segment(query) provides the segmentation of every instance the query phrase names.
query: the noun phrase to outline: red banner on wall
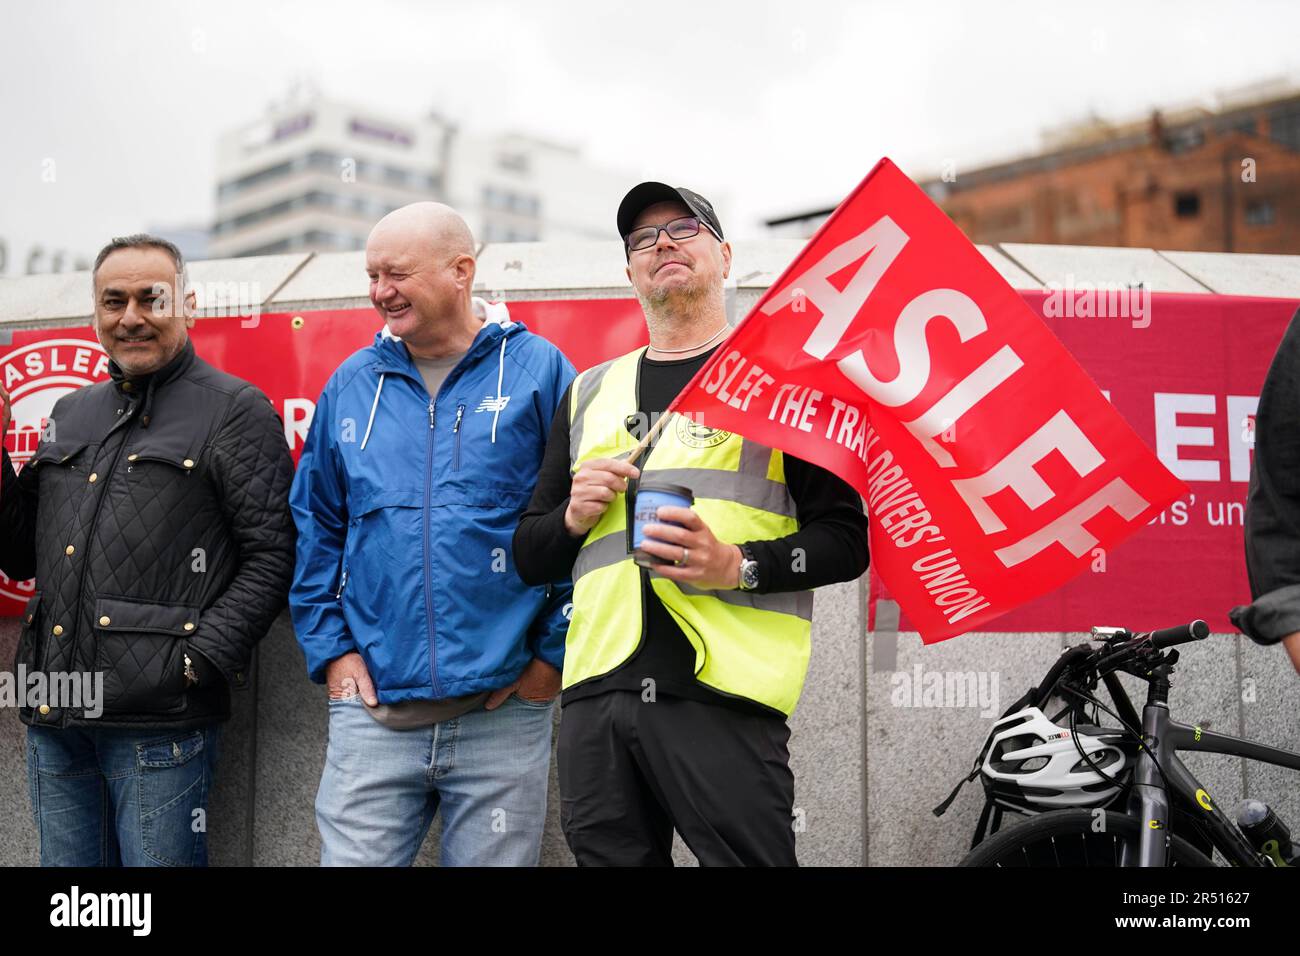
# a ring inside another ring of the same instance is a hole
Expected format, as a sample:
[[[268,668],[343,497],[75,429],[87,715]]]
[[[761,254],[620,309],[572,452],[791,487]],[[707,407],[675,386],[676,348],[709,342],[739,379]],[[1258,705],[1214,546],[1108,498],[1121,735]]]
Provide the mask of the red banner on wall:
[[[1241,519],[1249,468],[1251,413],[1273,354],[1298,301],[1206,295],[1151,294],[1146,316],[1098,315],[1098,309],[1065,307],[1063,292],[1020,292],[1079,361],[1118,411],[1190,490],[1130,541],[1072,581],[984,626],[1006,632],[1082,630],[1095,623],[1153,627],[1202,616],[1218,631],[1230,630],[1225,610],[1250,598],[1244,569]],[[286,437],[296,458],[302,447],[317,396],[333,369],[350,353],[370,343],[381,322],[370,309],[354,309],[286,315],[264,315],[251,329],[239,318],[200,320],[192,333],[199,353],[208,361],[260,385],[285,420]],[[76,387],[106,378],[106,361],[89,328],[15,331],[12,344],[0,347],[0,376],[14,396],[15,419],[5,444],[21,461],[34,449],[41,422],[59,396]],[[580,370],[645,344],[645,326],[635,299],[510,303],[511,314],[558,345]],[[17,615],[32,584],[0,578],[0,615]],[[1098,293],[1081,287],[1071,291],[1076,299]]]
[[[1126,545],[1091,562],[1084,574],[1057,590],[1015,609],[996,622],[999,631],[1083,631],[1096,624],[1148,629],[1204,618],[1216,633],[1236,631],[1226,618],[1229,608],[1251,601],[1244,563],[1243,517],[1254,444],[1254,413],[1267,370],[1288,323],[1300,305],[1297,300],[1186,294],[1149,294],[1145,315],[1124,315],[1113,306],[1105,310],[1062,308],[1062,300],[1099,301],[1110,293],[1088,287],[1021,294],[1089,373],[1117,409],[1174,475],[1186,483],[1187,490]]]

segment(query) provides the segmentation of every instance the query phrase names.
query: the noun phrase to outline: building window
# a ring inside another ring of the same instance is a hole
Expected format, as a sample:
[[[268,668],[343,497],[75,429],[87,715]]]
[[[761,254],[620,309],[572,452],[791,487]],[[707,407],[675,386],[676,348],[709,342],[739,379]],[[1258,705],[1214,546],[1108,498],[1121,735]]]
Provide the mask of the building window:
[[[1295,101],[1276,107],[1270,111],[1268,118],[1270,137],[1276,142],[1293,149],[1300,149],[1300,101]]]
[[[1275,220],[1274,206],[1270,200],[1256,200],[1247,203],[1245,207],[1245,224],[1252,226],[1263,226],[1272,225]]]
[[[1243,115],[1239,114],[1231,114],[1216,119],[1214,125],[1215,132],[1219,135],[1226,135],[1238,132],[1253,135],[1258,134],[1256,117],[1252,114]]]
[[[352,215],[373,221],[394,210],[395,206],[365,196],[341,195],[322,190],[313,190],[227,219],[218,220],[214,226],[214,235],[222,236],[303,209],[315,209],[343,215]]]
[[[523,152],[505,152],[498,155],[498,165],[501,169],[513,172],[526,174],[529,170],[529,156]]]
[[[981,229],[1001,233],[1013,233],[1021,230],[1024,224],[1026,210],[1024,206],[1011,206],[992,209],[985,213],[980,224]]]
[[[247,190],[263,183],[289,174],[297,168],[292,160],[267,167],[237,179],[225,182],[219,185],[218,192],[218,199],[229,199]]]
[[[309,230],[299,238],[303,247],[331,248],[346,251],[364,247],[365,237],[353,234],[349,234],[320,230]]]
[[[350,169],[358,180],[377,182],[391,186],[416,190],[427,189],[436,193],[441,190],[441,181],[436,175],[413,169],[387,166],[319,150],[313,151],[256,171],[236,179],[220,183],[217,192],[219,201],[226,201],[241,195],[251,189],[295,173],[311,170],[336,176],[345,169]]]
[[[419,182],[419,174],[395,167],[384,167],[382,172],[385,184],[398,187],[405,187],[418,188]]]
[[[1166,142],[1171,153],[1176,154],[1190,151],[1202,145],[1205,139],[1204,131],[1199,125],[1173,129],[1168,132]]]
[[[258,247],[248,248],[236,253],[237,256],[255,256],[276,254],[291,251],[294,246],[294,242],[289,239],[282,239],[272,243]]]
[[[1200,198],[1197,192],[1179,192],[1174,195],[1174,215],[1179,218],[1193,218],[1198,216],[1200,211]]]
[[[485,185],[483,189],[483,203],[486,209],[508,212],[519,216],[540,217],[541,207],[540,199],[535,196],[522,194],[506,189],[500,189]]]

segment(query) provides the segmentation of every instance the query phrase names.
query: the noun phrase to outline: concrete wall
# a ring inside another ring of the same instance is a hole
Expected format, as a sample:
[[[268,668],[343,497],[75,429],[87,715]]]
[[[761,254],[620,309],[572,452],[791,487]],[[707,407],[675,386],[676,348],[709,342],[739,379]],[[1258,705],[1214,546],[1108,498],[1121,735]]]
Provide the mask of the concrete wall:
[[[886,608],[877,634],[868,634],[863,581],[823,588],[817,595],[812,662],[803,700],[792,720],[791,752],[800,822],[799,857],[804,865],[948,865],[963,856],[982,802],[978,783],[967,785],[944,818],[930,813],[968,770],[991,724],[978,707],[938,708],[898,706],[895,675],[923,671],[982,671],[998,690],[997,714],[1039,677],[1065,646],[1083,639],[1080,634],[967,635],[923,650],[917,635],[890,630]],[[236,698],[234,716],[226,731],[209,824],[216,865],[312,865],[319,854],[312,807],[324,755],[326,710],[323,688],[310,684],[287,618],[283,616],[261,646],[254,685]],[[1076,281],[1145,281],[1154,291],[1191,291],[1300,297],[1300,257],[1233,255],[1019,245],[981,249],[1001,274],[1017,288],[1034,288],[1072,274]],[[1300,748],[1300,684],[1280,649],[1261,649],[1240,636],[1218,635],[1184,650],[1171,701],[1179,718],[1294,749]],[[478,277],[484,291],[507,300],[628,296],[617,243],[503,245],[483,249]],[[358,253],[197,262],[191,275],[195,282],[246,283],[264,312],[365,306],[366,284]],[[0,346],[8,329],[83,324],[89,319],[89,280],[85,274],[0,280]],[[1300,834],[1300,774],[1223,757],[1192,755],[1187,762],[1219,804],[1230,807],[1246,794],[1267,801]],[[36,863],[38,849],[26,792],[22,728],[13,709],[0,710],[0,865]],[[729,294],[736,318],[743,314],[800,248],[795,239],[736,244],[737,282]],[[557,823],[558,799],[553,776],[544,864],[572,865]],[[9,666],[16,642],[17,621],[0,619],[0,665]],[[436,824],[419,860],[436,860]],[[693,862],[679,842],[678,862]]]

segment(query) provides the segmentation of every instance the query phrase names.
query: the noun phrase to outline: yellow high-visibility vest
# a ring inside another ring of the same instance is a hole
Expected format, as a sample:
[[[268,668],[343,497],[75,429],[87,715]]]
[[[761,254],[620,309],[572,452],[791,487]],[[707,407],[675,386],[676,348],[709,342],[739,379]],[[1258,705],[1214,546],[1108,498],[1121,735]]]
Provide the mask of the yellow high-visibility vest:
[[[650,584],[695,649],[695,679],[723,693],[754,700],[789,715],[797,703],[809,664],[813,596],[811,591],[759,594],[738,590],[703,590],[673,582],[650,570]],[[721,542],[732,543],[780,538],[798,530],[794,504],[785,480],[783,453],[728,432],[705,428],[689,415],[674,415],[659,434],[653,449],[638,462],[642,482],[667,482],[692,489],[693,508]],[[563,672],[565,690],[612,671],[632,656],[642,641],[643,615],[640,570],[629,553],[625,494],[619,493],[586,537],[573,568],[574,595]],[[570,471],[590,459],[627,457],[638,441],[626,424],[637,411],[636,383],[643,348],[586,371],[574,381],[570,395]]]

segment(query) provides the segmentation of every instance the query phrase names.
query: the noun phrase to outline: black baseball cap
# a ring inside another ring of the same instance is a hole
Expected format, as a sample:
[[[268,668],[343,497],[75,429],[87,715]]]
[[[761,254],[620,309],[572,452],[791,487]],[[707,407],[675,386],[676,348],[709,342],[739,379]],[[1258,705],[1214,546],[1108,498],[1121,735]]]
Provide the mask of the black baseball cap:
[[[684,187],[672,187],[660,182],[646,181],[632,188],[624,197],[617,211],[617,225],[620,238],[625,240],[639,214],[649,206],[663,202],[679,202],[685,205],[721,242],[724,238],[723,230],[711,203],[701,195]]]

